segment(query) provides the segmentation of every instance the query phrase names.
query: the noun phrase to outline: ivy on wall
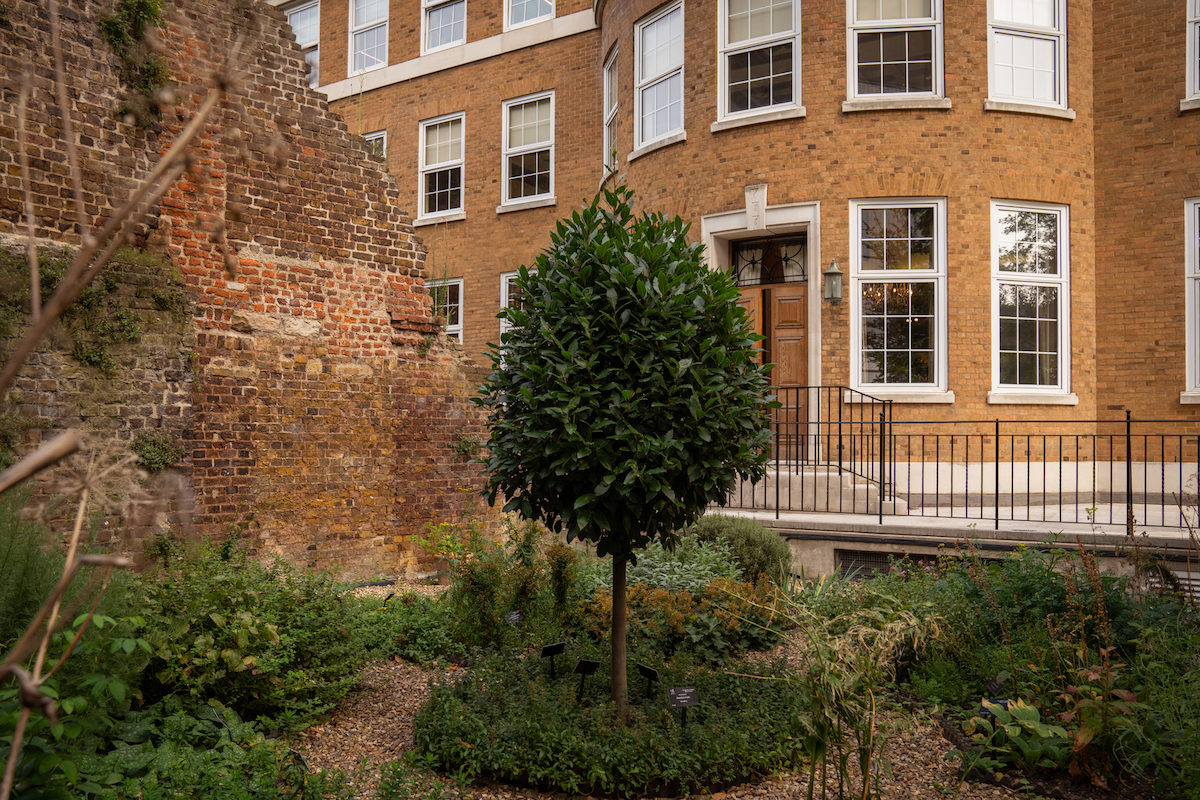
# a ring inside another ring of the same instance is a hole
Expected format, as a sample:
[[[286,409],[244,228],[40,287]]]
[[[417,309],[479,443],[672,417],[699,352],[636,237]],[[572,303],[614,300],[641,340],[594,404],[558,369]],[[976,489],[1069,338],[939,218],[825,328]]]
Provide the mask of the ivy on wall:
[[[115,11],[99,21],[100,32],[120,61],[120,75],[122,83],[132,91],[131,95],[117,110],[119,115],[130,116],[139,127],[150,127],[161,119],[159,92],[169,83],[170,75],[161,57],[146,39],[146,30],[160,24],[162,17],[161,0],[119,0]]]

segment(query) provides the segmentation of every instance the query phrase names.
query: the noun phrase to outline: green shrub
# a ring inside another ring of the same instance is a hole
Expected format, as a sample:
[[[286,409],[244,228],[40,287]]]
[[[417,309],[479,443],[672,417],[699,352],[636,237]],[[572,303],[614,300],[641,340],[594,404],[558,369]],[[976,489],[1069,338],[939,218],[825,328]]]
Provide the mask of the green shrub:
[[[6,650],[21,634],[60,577],[64,559],[51,545],[52,534],[39,523],[24,518],[19,514],[26,496],[23,492],[11,491],[0,495],[0,652]]]
[[[462,656],[465,649],[452,638],[451,631],[454,620],[451,606],[437,598],[410,592],[393,598],[382,604],[374,600],[364,601],[365,611],[362,616],[364,634],[368,653],[373,657],[384,658],[396,655],[413,662],[423,664]]]
[[[240,546],[220,548],[205,546],[143,582],[144,602],[149,625],[145,634],[154,650],[146,692],[150,698],[179,692],[199,703],[214,701],[235,709],[240,716],[286,727],[295,727],[330,709],[358,680],[358,672],[366,659],[366,625],[361,623],[362,605],[328,575],[298,571],[279,559],[259,564]]]
[[[778,535],[750,519],[716,514],[707,514],[688,530],[687,536],[701,542],[719,542],[725,544],[741,572],[741,578],[746,581],[755,581],[760,574],[765,574],[780,586],[784,586],[791,569],[791,556],[786,542]]]
[[[670,590],[686,590],[695,593],[701,592],[712,581],[719,578],[739,580],[740,574],[728,546],[722,542],[709,542],[682,540],[671,551],[655,541],[637,555],[637,563],[627,568],[627,581],[629,585],[638,584]],[[611,568],[606,561],[593,560],[581,576],[583,592],[590,595],[599,587],[612,589]]]
[[[137,435],[129,447],[138,457],[138,464],[149,472],[158,472],[174,465],[183,457],[184,450],[182,445],[169,436],[151,431],[143,431]]]
[[[652,698],[646,699],[642,680],[635,678],[630,688],[629,725],[617,724],[615,707],[607,698],[610,677],[604,667],[586,681],[582,703],[576,700],[580,679],[560,669],[557,680],[549,679],[544,659],[496,657],[477,663],[459,683],[437,685],[413,724],[416,746],[429,766],[468,780],[481,776],[575,794],[599,793],[628,797],[708,791],[798,765],[800,758],[799,742],[805,711],[779,665],[739,665],[734,674],[698,666],[681,659],[660,669],[663,686],[695,686],[701,704],[688,710],[686,727],[678,711],[667,707],[664,688],[656,687]],[[568,655],[595,657],[600,653],[585,649]]]

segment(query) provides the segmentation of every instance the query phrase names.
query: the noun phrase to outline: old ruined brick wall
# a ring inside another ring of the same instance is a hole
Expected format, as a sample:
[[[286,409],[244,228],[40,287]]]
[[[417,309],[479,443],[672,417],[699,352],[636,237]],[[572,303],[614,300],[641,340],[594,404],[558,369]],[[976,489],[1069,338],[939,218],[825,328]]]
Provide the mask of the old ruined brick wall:
[[[422,281],[424,248],[414,234],[393,180],[304,81],[304,64],[280,13],[262,3],[167,2],[161,36],[177,99],[165,112],[161,132],[140,132],[113,117],[121,96],[112,59],[94,24],[109,3],[67,3],[65,41],[89,185],[89,213],[97,218],[122,197],[197,110],[240,34],[248,34],[246,50],[235,66],[235,91],[200,137],[194,166],[155,211],[147,235],[151,246],[168,254],[195,301],[193,375],[185,468],[192,481],[198,529],[216,536],[241,530],[261,546],[303,565],[341,568],[359,577],[421,569],[410,538],[427,523],[478,511],[479,471],[460,454],[460,443],[483,437],[482,417],[467,401],[474,390],[461,352],[437,334]],[[68,182],[50,95],[48,64],[34,58],[37,74],[31,112],[36,124],[39,234],[52,241],[78,242],[72,211],[62,196]],[[14,3],[1,40],[6,67],[0,137],[10,144],[20,63],[50,51],[42,4]],[[11,170],[13,147],[5,146],[0,233],[19,233],[20,193]]]

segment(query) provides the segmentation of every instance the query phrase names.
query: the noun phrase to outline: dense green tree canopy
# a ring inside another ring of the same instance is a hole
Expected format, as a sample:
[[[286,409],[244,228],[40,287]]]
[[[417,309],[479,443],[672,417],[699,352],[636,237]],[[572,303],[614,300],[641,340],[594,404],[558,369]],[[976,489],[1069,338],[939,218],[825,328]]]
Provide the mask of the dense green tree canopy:
[[[687,242],[687,223],[658,214],[633,215],[631,191],[623,187],[600,194],[587,206],[558,223],[549,247],[516,280],[520,301],[501,313],[511,326],[491,355],[494,368],[479,400],[490,410],[491,432],[487,462],[491,502],[500,494],[507,498],[505,507],[596,544],[599,553],[629,556],[656,538],[672,545],[673,532],[695,520],[710,502],[723,502],[739,478],[762,476],[767,455],[769,398],[767,373],[756,359],[755,342],[731,278],[704,265],[701,246]]]

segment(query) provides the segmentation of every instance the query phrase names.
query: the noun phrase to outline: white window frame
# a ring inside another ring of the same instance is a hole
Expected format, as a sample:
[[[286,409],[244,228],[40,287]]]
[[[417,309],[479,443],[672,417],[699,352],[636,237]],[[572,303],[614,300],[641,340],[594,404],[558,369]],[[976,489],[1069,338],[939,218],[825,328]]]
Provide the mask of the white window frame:
[[[464,300],[464,280],[460,278],[449,278],[425,281],[432,298],[432,311],[437,317],[437,305],[433,290],[444,287],[457,286],[458,292],[458,322],[451,325],[448,321],[443,325],[443,329],[447,336],[455,338],[461,344],[463,340],[463,326],[465,305]]]
[[[945,197],[899,197],[850,200],[850,269],[851,335],[850,388],[884,399],[911,400],[915,402],[953,402],[953,395],[947,388],[948,313],[947,308],[947,202]],[[868,383],[862,380],[862,290],[865,285],[881,283],[928,283],[934,285],[933,362],[933,382],[916,384]],[[928,269],[887,270],[866,270],[862,268],[861,226],[863,209],[930,208],[934,211],[933,234],[934,240],[931,250],[932,267]]]
[[[686,31],[683,0],[677,0],[664,6],[636,23],[634,34],[634,64],[635,86],[634,96],[635,104],[634,112],[635,152],[650,144],[672,141],[677,137],[682,135],[686,128],[686,81],[684,77],[685,54],[678,64],[669,68],[665,72],[650,76],[642,76],[642,44],[643,30],[650,25],[673,13],[678,12],[681,18],[681,23]],[[666,131],[651,139],[645,137],[643,129],[642,114],[644,93],[655,86],[677,76],[680,80],[680,124],[678,128]]]
[[[880,101],[922,98],[941,98],[945,97],[944,86],[943,6],[942,0],[931,0],[931,16],[927,17],[880,20],[858,20],[857,0],[847,0],[847,98],[852,101],[873,100]],[[860,93],[858,89],[858,44],[857,35],[861,33],[881,33],[916,30],[930,30],[932,34],[932,73],[931,90],[926,92]]]
[[[467,39],[467,15],[466,0],[422,0],[420,36],[420,55],[436,52],[453,47],[465,44]],[[464,22],[462,38],[433,47],[428,47],[429,24],[431,12],[439,7],[451,5],[461,3],[463,7]]]
[[[1188,0],[1186,56],[1187,60],[1186,71],[1186,90],[1185,99],[1200,102],[1200,0]],[[1188,108],[1198,107],[1194,104]]]
[[[549,19],[553,19],[556,15],[556,4],[554,0],[550,0],[550,8],[549,12],[537,17],[514,24],[512,21],[512,10],[515,0],[503,0],[504,10],[503,30],[506,31],[532,25]]]
[[[1037,106],[1058,109],[1067,109],[1067,63],[1066,0],[1054,0],[1055,25],[1048,27],[997,19],[995,15],[996,0],[988,0],[988,38],[989,102]],[[996,39],[998,35],[1054,42],[1055,51],[1055,99],[1051,101],[1015,95],[1000,94],[996,88]]]
[[[510,206],[519,206],[529,203],[538,203],[555,198],[555,113],[554,90],[527,95],[505,101],[502,105],[502,120],[501,207]],[[516,198],[509,198],[509,157],[536,152],[547,149],[549,153],[549,183],[548,192]],[[550,100],[550,140],[519,147],[509,147],[509,112],[512,107],[543,100]]]
[[[990,204],[991,328],[992,391],[988,400],[1003,401],[1003,395],[1066,395],[1070,393],[1071,379],[1071,320],[1069,207],[1064,205],[1020,201],[992,200]],[[1000,346],[1000,284],[1056,288],[1058,292],[1057,340],[1058,368],[1058,381],[1056,385],[1001,383]],[[1058,230],[1057,253],[1058,257],[1057,274],[1040,274],[999,270],[999,259],[1002,236],[1000,217],[1009,212],[1031,212],[1056,215]]]
[[[719,0],[718,8],[719,20],[718,52],[717,56],[718,70],[718,121],[734,120],[777,112],[781,110],[802,108],[801,87],[801,0],[792,0],[792,26],[791,31],[744,40],[732,45],[729,42],[729,0]],[[733,112],[729,111],[728,62],[729,56],[789,43],[792,45],[792,99],[788,102]]]
[[[508,308],[510,302],[513,283],[519,274],[518,271],[504,272],[499,276],[500,284],[500,299],[499,308],[504,309]],[[501,337],[513,328],[512,324],[506,318],[499,318],[499,328]]]
[[[320,0],[313,0],[309,2],[304,2],[286,10],[289,25],[295,34],[295,29],[291,21],[293,15],[297,13],[315,8],[317,12],[316,38],[301,42],[297,35],[297,43],[303,52],[307,64],[309,52],[315,54],[317,62],[317,66],[315,70],[310,65],[310,72],[308,76],[308,83],[310,87],[315,88],[319,85],[320,75],[319,63],[320,53]]]
[[[458,217],[465,212],[465,159],[466,141],[465,112],[455,112],[419,122],[417,194],[418,219],[422,221],[451,216]],[[441,211],[429,211],[426,207],[425,179],[428,172],[452,169],[457,167],[460,172],[460,202],[457,207]],[[428,128],[458,119],[461,125],[460,157],[443,162],[430,163],[426,162],[426,138]]]
[[[349,0],[349,15],[350,19],[348,49],[348,75],[354,75],[361,74],[388,66],[388,30],[390,14],[390,8],[385,2],[385,13],[382,19],[373,21],[360,25],[355,19],[355,0]],[[364,33],[377,28],[382,28],[384,32],[383,37],[383,57],[380,63],[355,70],[354,64],[357,53],[355,42],[355,37],[359,34]]]
[[[1200,404],[1200,198],[1185,199],[1185,295],[1186,341],[1185,351],[1187,359],[1185,401]]]
[[[603,93],[602,97],[603,131],[603,142],[602,163],[604,170],[602,177],[606,178],[611,172],[615,172],[618,166],[618,157],[615,153],[617,116],[619,102],[618,85],[619,80],[618,69],[618,48],[614,47],[603,65]]]
[[[362,134],[362,137],[367,144],[369,151],[375,142],[380,142],[381,155],[386,161],[387,155],[387,132],[385,128],[381,130],[375,131]]]

